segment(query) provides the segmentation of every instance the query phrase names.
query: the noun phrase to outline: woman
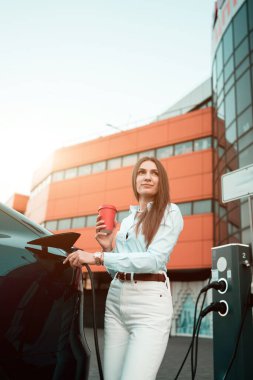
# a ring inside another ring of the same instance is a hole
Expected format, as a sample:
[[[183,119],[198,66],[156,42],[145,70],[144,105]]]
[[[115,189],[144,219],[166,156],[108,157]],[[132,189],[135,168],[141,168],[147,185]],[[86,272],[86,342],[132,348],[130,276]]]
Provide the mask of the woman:
[[[92,254],[80,250],[71,254],[65,259],[65,263],[69,261],[72,266],[79,266],[84,263],[91,264],[103,264],[113,277],[107,297],[105,317],[104,360],[104,374],[105,380],[154,380],[161,364],[167,346],[173,311],[169,280],[166,274],[166,264],[174,246],[183,227],[183,220],[179,208],[174,204],[170,203],[168,179],[166,172],[160,161],[152,157],[144,157],[138,161],[134,168],[132,178],[132,187],[139,206],[130,206],[130,215],[123,220],[119,231],[116,236],[114,251],[112,247],[114,234],[107,235],[101,231],[105,226],[104,221],[98,218],[96,225],[96,238],[104,252]]]

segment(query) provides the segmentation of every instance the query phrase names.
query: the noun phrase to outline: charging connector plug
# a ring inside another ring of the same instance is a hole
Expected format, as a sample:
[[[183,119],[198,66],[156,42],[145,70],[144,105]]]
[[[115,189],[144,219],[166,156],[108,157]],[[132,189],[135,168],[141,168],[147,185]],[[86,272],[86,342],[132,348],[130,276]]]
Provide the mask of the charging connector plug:
[[[201,293],[205,292],[210,289],[215,289],[221,292],[221,293],[225,293],[225,292],[227,289],[227,281],[225,279],[221,279],[218,281],[214,281],[207,285],[201,289]]]
[[[219,315],[223,316],[227,315],[228,311],[228,305],[226,301],[223,300],[219,302],[213,302],[202,311],[200,315],[202,318],[208,314],[209,312],[214,311],[219,313]]]

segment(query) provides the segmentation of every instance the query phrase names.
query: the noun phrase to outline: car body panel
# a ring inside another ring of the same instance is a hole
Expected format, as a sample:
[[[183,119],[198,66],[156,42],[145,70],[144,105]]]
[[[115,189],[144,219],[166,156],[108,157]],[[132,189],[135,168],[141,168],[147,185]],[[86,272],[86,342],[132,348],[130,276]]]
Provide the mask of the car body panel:
[[[64,250],[50,247],[46,249],[37,245],[30,244],[27,242],[43,237],[52,235],[52,233],[33,222],[21,214],[0,203],[0,379],[18,379],[22,378],[31,379],[88,379],[90,359],[90,351],[86,341],[83,329],[83,297],[82,274],[80,269],[74,269],[62,263],[67,254]]]

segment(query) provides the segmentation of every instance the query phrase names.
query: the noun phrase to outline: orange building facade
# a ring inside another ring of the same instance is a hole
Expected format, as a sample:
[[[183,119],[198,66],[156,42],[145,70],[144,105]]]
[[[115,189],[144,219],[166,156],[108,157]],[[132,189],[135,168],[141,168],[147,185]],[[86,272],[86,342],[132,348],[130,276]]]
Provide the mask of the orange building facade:
[[[29,200],[29,196],[21,194],[16,193],[11,196],[11,197],[6,203],[7,206],[11,207],[17,211],[23,214],[26,212],[27,206]]]

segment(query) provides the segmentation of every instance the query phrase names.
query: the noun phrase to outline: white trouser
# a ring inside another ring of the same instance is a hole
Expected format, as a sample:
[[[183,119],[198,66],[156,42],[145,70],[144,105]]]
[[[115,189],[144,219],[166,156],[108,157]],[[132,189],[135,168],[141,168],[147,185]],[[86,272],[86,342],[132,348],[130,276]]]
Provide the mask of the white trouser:
[[[153,380],[155,379],[164,355],[168,342],[173,310],[169,280],[167,277],[166,282],[146,281],[124,281],[114,278],[111,283],[106,302],[104,338],[104,380]]]

